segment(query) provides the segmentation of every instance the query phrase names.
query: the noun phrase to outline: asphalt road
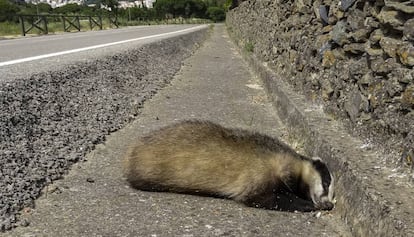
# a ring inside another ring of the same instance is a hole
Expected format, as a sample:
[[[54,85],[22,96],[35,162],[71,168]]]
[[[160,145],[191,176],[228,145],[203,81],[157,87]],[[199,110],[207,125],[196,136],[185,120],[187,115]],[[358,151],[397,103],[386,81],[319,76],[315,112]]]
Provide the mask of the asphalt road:
[[[199,25],[161,25],[159,26],[141,26],[99,31],[94,31],[63,34],[5,40],[0,40],[0,81],[20,77],[26,77],[36,73],[52,70],[57,70],[61,67],[75,62],[93,60],[130,48],[135,48],[141,44],[148,43],[190,32],[207,26]]]
[[[181,70],[175,77],[171,85],[158,92],[153,98],[145,103],[141,113],[134,122],[107,137],[106,142],[97,146],[87,157],[87,161],[77,163],[63,180],[56,181],[44,191],[44,195],[37,201],[34,209],[30,208],[23,210],[22,216],[30,226],[20,227],[6,233],[6,236],[170,236],[336,236],[349,236],[349,232],[341,221],[339,214],[336,210],[320,213],[287,213],[246,207],[231,200],[167,193],[143,192],[130,188],[123,178],[120,166],[122,155],[133,140],[144,132],[172,123],[177,120],[196,118],[211,120],[229,127],[239,127],[258,131],[289,140],[288,134],[267,97],[260,80],[252,73],[229,38],[223,25],[217,25],[212,35],[194,55],[186,60]]]
[[[155,38],[168,34],[173,35],[175,32],[193,28],[195,25],[159,25],[157,26],[141,26],[98,31],[93,31],[46,36],[34,37],[0,41],[0,65],[2,65],[9,61],[20,60],[27,58],[73,50],[83,48],[92,47],[130,40],[136,40],[140,38],[151,36]]]

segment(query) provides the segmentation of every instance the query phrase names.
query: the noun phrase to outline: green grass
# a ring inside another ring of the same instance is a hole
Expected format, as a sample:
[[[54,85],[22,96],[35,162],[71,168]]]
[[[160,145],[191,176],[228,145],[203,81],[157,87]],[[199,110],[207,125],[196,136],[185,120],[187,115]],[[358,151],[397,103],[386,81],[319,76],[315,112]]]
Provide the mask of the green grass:
[[[21,34],[21,27],[19,24],[11,22],[0,22],[0,36],[13,36]]]
[[[254,45],[253,43],[249,41],[249,42],[246,43],[244,47],[244,48],[247,52],[252,53],[254,50]]]

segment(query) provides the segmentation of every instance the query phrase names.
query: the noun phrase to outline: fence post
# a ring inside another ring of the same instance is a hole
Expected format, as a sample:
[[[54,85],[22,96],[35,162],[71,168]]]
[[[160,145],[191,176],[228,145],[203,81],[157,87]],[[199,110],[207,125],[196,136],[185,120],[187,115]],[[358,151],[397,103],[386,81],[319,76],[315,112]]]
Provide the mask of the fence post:
[[[100,29],[101,31],[103,28],[102,17],[103,16],[99,15]]]
[[[47,20],[46,16],[42,16],[42,22],[43,20],[45,34],[48,34],[48,29]]]
[[[78,29],[79,33],[81,29],[80,20],[79,16],[75,16],[77,17],[75,18],[77,23]]]
[[[63,32],[66,32],[66,21],[65,16],[62,15],[61,17],[63,25]]]
[[[21,24],[22,34],[22,36],[25,36],[26,35],[25,28],[24,20],[23,16],[19,15],[19,20]]]

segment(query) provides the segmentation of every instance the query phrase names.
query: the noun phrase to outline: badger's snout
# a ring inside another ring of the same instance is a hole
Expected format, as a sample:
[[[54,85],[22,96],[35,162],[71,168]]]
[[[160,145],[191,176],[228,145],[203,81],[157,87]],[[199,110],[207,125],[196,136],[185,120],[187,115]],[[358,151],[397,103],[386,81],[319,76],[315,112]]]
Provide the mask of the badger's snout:
[[[323,210],[332,210],[334,208],[334,204],[333,203],[329,201],[324,201],[326,202],[317,203],[316,206],[318,209]]]

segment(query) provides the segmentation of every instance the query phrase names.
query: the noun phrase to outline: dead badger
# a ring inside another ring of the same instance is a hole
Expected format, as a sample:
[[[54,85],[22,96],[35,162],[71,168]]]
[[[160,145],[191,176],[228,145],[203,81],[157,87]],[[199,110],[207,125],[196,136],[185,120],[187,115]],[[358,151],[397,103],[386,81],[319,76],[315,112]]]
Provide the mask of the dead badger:
[[[304,211],[329,210],[333,208],[333,192],[334,180],[327,167],[319,158],[310,159],[297,153],[285,144],[274,138],[260,134],[238,129],[229,129],[207,121],[184,121],[179,123],[156,130],[134,142],[129,149],[124,160],[124,170],[128,181],[135,188],[146,191],[163,191],[204,195],[229,198],[249,206],[284,211]]]

